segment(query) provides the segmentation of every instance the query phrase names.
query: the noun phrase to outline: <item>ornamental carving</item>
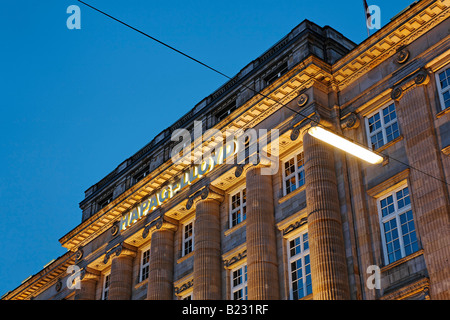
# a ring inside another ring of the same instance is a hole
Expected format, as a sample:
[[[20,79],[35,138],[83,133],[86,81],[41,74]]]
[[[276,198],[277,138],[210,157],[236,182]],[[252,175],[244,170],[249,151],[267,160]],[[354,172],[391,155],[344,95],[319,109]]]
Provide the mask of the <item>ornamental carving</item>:
[[[358,128],[360,124],[360,120],[358,116],[354,113],[350,113],[341,123],[341,128],[344,129],[354,129]]]
[[[297,103],[299,107],[302,107],[306,105],[309,99],[308,95],[304,93],[300,95],[298,101],[297,99]]]
[[[230,267],[230,266],[246,257],[247,257],[247,250],[245,250],[241,252],[234,256],[229,259],[227,259],[223,261],[224,265],[226,268]]]
[[[396,62],[400,64],[401,64],[405,63],[408,59],[410,55],[410,53],[407,49],[403,49],[399,51],[396,56]]]
[[[179,294],[188,289],[192,287],[193,285],[194,280],[193,279],[183,284],[179,287],[175,287],[174,290],[176,294]]]
[[[294,223],[289,225],[289,226],[282,230],[282,232],[283,236],[284,236],[307,223],[307,217],[305,217],[299,220]]]
[[[401,87],[397,87],[393,89],[391,93],[391,98],[394,100],[399,100],[403,94],[403,91]]]

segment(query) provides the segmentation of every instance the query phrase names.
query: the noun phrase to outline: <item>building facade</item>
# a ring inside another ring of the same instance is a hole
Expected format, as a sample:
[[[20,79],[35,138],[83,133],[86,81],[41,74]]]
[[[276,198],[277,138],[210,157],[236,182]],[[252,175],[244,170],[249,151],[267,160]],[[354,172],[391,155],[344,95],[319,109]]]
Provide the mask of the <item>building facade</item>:
[[[450,2],[446,0],[421,0],[391,19],[388,24],[358,45],[328,26],[322,27],[305,20],[266,52],[243,68],[236,76],[206,98],[103,179],[88,189],[81,204],[82,222],[59,240],[68,251],[5,295],[2,299],[122,299],[127,300],[236,299],[450,299],[450,36]],[[188,129],[191,143],[182,147],[199,146],[208,149],[208,140],[195,138],[195,130],[258,130],[258,137],[248,135],[243,150],[247,162],[225,161],[238,155],[224,151],[222,162],[216,153],[208,166],[172,161],[171,155],[178,142],[171,139],[176,129]],[[312,137],[305,131],[318,123],[383,155],[383,164],[368,164]],[[251,145],[262,140],[269,141],[268,157],[252,158]],[[263,174],[269,167],[272,174]]]

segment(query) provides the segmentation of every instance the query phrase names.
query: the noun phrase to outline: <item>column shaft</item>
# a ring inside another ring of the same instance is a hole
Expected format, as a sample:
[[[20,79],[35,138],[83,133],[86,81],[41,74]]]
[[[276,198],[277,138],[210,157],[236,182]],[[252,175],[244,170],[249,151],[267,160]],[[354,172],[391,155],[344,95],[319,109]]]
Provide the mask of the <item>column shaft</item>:
[[[174,230],[160,229],[152,233],[151,241],[149,273],[147,296],[147,300],[171,300],[173,297],[173,282],[174,260]]]
[[[132,278],[133,256],[127,255],[122,255],[118,256],[114,256],[111,265],[110,287],[109,291],[108,300],[130,300],[132,292]]]
[[[413,212],[421,242],[424,249],[424,256],[430,279],[430,291],[431,299],[450,299],[450,216],[449,201],[445,183],[445,176],[442,168],[441,157],[434,126],[434,117],[431,113],[426,86],[416,86],[407,90],[396,104],[398,117],[403,135],[405,139],[406,152],[410,165],[415,169],[410,172],[411,195],[413,206]]]
[[[273,198],[272,179],[272,175],[261,175],[261,167],[251,167],[246,174],[246,204],[247,208],[246,229],[247,250],[248,290],[248,298],[252,300],[266,300],[279,299],[279,283],[274,220],[274,211]]]
[[[95,300],[97,280],[93,279],[84,279],[80,281],[80,289],[76,290],[75,295],[75,300]]]
[[[339,204],[333,154],[331,147],[306,133],[303,138],[305,165],[305,175],[308,218],[308,227],[311,263],[311,273],[314,299],[325,300],[350,299],[345,250]]]
[[[193,291],[193,296],[194,300],[217,300],[221,299],[221,270],[222,272],[220,253],[220,228],[219,201],[211,199],[200,200],[196,205],[196,215],[194,229],[194,263],[193,272],[194,276]]]

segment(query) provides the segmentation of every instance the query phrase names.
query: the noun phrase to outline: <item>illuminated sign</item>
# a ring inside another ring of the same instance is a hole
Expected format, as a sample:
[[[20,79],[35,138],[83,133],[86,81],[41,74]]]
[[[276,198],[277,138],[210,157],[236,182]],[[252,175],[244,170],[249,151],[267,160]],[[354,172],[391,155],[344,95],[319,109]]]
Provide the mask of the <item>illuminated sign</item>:
[[[119,225],[120,230],[124,230],[132,225],[144,217],[157,208],[163,203],[174,197],[177,193],[187,186],[190,185],[203,176],[214,169],[218,165],[223,164],[225,159],[237,153],[237,144],[234,140],[229,143],[224,147],[220,147],[218,152],[213,155],[206,157],[198,164],[191,167],[189,171],[184,173],[179,180],[172,184],[167,185],[153,194],[147,199],[134,208],[129,212],[122,216]]]

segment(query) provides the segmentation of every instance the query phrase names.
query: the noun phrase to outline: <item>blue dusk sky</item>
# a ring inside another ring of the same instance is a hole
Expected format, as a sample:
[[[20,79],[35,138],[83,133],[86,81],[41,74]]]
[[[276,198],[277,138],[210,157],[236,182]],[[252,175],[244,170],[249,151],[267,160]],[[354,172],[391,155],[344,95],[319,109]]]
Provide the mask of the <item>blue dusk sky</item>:
[[[101,179],[224,83],[227,79],[73,0],[16,1],[3,2],[0,9],[0,28],[2,43],[0,53],[0,240],[0,295],[16,288],[26,278],[39,272],[45,264],[66,252],[58,240],[82,221],[78,204],[84,197],[84,191]],[[269,48],[305,19],[322,26],[329,25],[357,44],[367,38],[362,0],[341,1],[331,0],[302,1],[232,0],[226,1],[84,0],[90,4],[163,41],[232,77],[242,68]],[[381,26],[414,1],[410,0],[383,1],[368,0],[369,5],[378,5],[381,10]],[[66,27],[67,7],[77,4],[81,10],[81,30],[70,30]]]

